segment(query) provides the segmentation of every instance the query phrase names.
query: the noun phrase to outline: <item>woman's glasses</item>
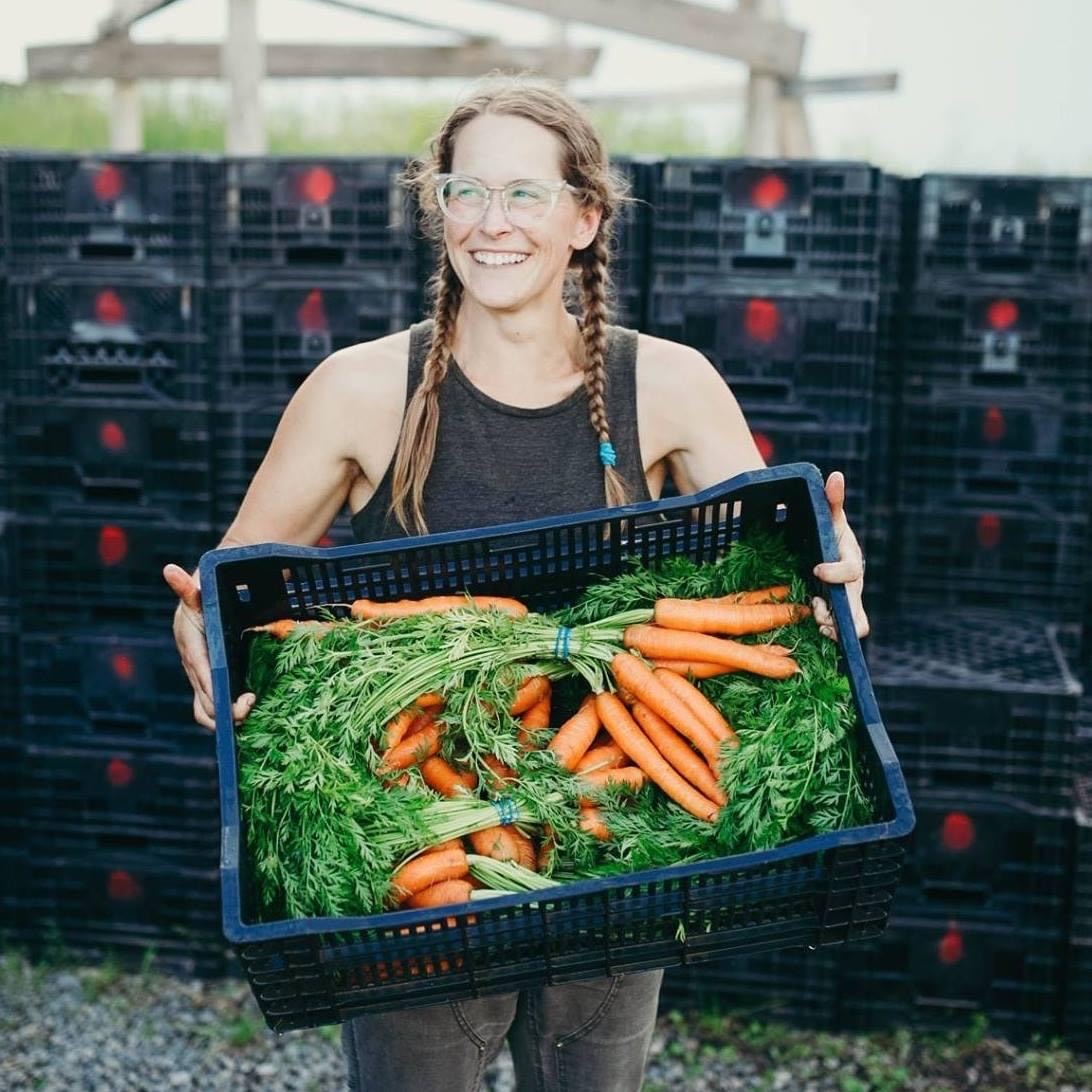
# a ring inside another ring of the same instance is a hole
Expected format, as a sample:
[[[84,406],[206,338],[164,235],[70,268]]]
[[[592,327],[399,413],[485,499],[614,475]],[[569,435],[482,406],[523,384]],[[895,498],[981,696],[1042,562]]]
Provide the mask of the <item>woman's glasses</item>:
[[[565,181],[537,180],[517,180],[502,186],[488,186],[474,177],[442,173],[437,180],[437,199],[443,214],[460,223],[476,223],[486,214],[492,192],[500,192],[506,218],[515,225],[530,224],[543,219],[555,208],[560,193],[566,189],[575,194],[581,192]]]

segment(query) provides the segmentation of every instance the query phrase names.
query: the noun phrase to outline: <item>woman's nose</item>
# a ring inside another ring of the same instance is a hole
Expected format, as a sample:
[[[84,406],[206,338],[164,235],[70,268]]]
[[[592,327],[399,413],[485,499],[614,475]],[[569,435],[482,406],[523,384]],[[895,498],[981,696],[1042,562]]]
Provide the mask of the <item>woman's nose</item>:
[[[489,193],[485,210],[480,223],[482,229],[491,234],[501,234],[512,229],[504,207],[503,194],[499,191],[494,190]]]

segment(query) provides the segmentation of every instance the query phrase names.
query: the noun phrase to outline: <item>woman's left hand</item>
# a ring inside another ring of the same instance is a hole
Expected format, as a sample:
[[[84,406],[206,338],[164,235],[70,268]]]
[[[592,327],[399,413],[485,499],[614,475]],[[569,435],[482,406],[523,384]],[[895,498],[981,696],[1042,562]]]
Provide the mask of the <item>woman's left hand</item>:
[[[819,564],[813,570],[816,577],[825,583],[845,585],[858,638],[866,637],[870,631],[869,621],[862,602],[865,562],[861,548],[844,512],[845,486],[844,474],[835,470],[827,479],[825,493],[830,506],[832,522],[838,549],[838,560]],[[826,601],[816,596],[812,601],[814,616],[821,632],[830,639],[837,640],[837,628],[834,617]]]

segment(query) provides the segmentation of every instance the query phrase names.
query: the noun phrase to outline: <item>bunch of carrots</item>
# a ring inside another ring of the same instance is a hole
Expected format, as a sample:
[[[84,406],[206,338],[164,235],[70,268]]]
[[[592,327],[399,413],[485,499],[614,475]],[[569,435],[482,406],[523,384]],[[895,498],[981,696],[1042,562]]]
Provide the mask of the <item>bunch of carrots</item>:
[[[809,607],[787,601],[790,587],[781,585],[710,599],[659,599],[643,621],[623,627],[620,641],[602,655],[609,663],[608,685],[585,695],[574,713],[554,728],[553,688],[547,664],[511,684],[514,692],[506,713],[518,723],[518,748],[523,755],[551,756],[550,768],[570,778],[579,830],[601,842],[613,836],[599,806],[603,798],[657,790],[691,816],[712,824],[728,800],[721,783],[722,770],[740,744],[732,725],[700,689],[700,681],[731,672],[745,672],[781,681],[800,670],[786,646],[733,640],[796,624],[811,615]],[[386,723],[368,760],[375,776],[392,791],[418,792],[420,782],[439,797],[451,801],[501,797],[519,783],[522,772],[489,752],[471,762],[442,685],[421,694]],[[417,908],[467,902],[483,885],[475,876],[475,861],[501,861],[533,888],[530,874],[550,871],[556,832],[533,815],[520,814],[516,821],[499,822],[420,849],[391,874],[389,905]],[[529,609],[517,600],[493,596],[439,596],[385,603],[362,599],[349,605],[352,623],[281,620],[254,628],[281,640],[301,628],[317,637],[344,623],[378,626],[395,619],[465,610],[499,611],[516,620],[526,619]]]

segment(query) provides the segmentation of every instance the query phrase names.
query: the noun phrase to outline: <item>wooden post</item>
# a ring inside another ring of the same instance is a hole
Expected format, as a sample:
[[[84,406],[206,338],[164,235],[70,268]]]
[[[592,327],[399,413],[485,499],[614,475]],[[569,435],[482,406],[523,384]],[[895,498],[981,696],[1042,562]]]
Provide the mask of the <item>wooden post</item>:
[[[113,81],[112,99],[110,111],[109,146],[112,151],[128,153],[140,152],[143,148],[143,122],[141,102],[141,89],[139,81],[134,79],[120,79]]]
[[[779,132],[781,151],[785,157],[807,159],[815,157],[814,144],[803,97],[799,93],[783,92],[779,102]]]
[[[257,30],[257,0],[229,0],[228,30],[223,49],[223,70],[229,89],[226,137],[226,150],[229,155],[262,155],[267,150],[260,97],[265,61]]]
[[[776,157],[779,153],[778,105],[780,94],[780,82],[777,75],[751,67],[748,81],[744,133],[744,155],[751,157]],[[780,0],[739,0],[739,11],[773,20],[781,18]]]

